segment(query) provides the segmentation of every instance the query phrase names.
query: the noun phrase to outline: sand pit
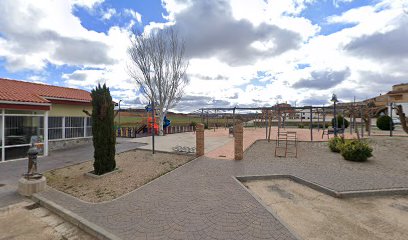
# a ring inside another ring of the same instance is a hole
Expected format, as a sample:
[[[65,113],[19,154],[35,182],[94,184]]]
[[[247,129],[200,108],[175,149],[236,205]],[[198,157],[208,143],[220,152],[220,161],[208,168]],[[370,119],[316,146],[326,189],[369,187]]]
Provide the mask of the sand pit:
[[[272,212],[273,212],[295,232],[303,239],[338,239],[359,240],[363,239],[378,240],[382,239],[403,240],[408,239],[408,196],[397,196],[369,197],[342,199],[334,198],[289,180],[281,179],[263,180],[245,182],[244,184],[267,205]]]

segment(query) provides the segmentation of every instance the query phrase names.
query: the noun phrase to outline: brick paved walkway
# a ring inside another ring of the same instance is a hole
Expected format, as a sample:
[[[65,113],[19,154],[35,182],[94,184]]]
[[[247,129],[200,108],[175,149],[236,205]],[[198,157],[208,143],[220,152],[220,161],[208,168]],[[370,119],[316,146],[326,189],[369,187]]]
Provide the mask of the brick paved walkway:
[[[339,154],[330,153],[325,143],[300,143],[298,159],[273,158],[274,143],[258,142],[246,151],[243,161],[222,161],[201,157],[185,165],[114,201],[100,204],[88,204],[54,190],[43,192],[38,194],[92,222],[122,239],[294,239],[293,235],[243,188],[236,181],[233,176],[272,174],[291,174],[338,191],[408,187],[408,141],[384,141],[380,139],[374,143],[374,157],[368,163],[356,163],[343,160]],[[388,147],[397,144],[391,151]]]
[[[230,137],[231,140],[227,142],[223,145],[210,151],[206,152],[205,156],[210,158],[231,160],[234,159],[234,144],[233,137]],[[265,139],[266,137],[266,133],[265,128],[244,128],[244,140],[243,144],[244,146],[244,150],[253,144],[256,140]],[[293,131],[297,133],[297,137],[299,141],[310,141],[310,129],[287,128],[285,129],[281,129],[281,131]],[[210,130],[206,130],[206,138],[212,137],[213,138],[224,136],[228,136],[228,129],[221,128],[214,131]],[[318,142],[324,142],[329,140],[327,135],[322,136],[323,130],[313,129],[313,141]],[[278,127],[272,127],[270,139],[275,140],[277,136],[278,131]],[[344,136],[346,138],[351,138],[356,137],[355,134],[349,134],[347,131]],[[329,136],[333,138],[333,135]]]

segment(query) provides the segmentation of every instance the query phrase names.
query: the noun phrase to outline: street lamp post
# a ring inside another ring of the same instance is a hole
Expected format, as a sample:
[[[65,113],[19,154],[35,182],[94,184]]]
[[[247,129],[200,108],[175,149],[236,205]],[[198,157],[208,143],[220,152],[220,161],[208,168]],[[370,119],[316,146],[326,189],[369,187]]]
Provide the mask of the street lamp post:
[[[119,100],[118,106],[119,108],[118,110],[119,114],[118,112],[119,118],[119,122],[118,126],[119,124],[119,130],[120,128],[121,123],[120,116],[121,118],[120,114],[121,116],[120,111],[121,109],[120,108],[120,104],[122,100]]]
[[[336,138],[337,136],[337,119],[336,108],[336,104],[338,101],[336,94],[333,94],[332,97],[331,101],[334,103],[333,107],[334,123],[334,134]]]

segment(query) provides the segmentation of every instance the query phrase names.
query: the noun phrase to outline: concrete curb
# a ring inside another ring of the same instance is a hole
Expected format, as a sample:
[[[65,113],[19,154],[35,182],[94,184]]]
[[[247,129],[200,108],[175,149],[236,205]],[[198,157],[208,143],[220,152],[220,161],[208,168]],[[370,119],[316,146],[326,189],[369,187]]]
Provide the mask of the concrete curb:
[[[318,191],[333,197],[340,198],[362,197],[371,196],[385,196],[404,195],[408,195],[408,188],[400,188],[378,189],[357,190],[347,191],[337,191],[333,189],[329,188],[293,175],[273,174],[275,175],[262,175],[244,176],[240,176],[234,177],[240,182],[255,180],[259,180],[282,179],[289,179]]]
[[[91,222],[74,213],[47,199],[36,194],[32,195],[32,200],[40,205],[58,215],[65,220],[76,226],[82,230],[98,239],[105,240],[122,240],[118,237],[102,228]]]

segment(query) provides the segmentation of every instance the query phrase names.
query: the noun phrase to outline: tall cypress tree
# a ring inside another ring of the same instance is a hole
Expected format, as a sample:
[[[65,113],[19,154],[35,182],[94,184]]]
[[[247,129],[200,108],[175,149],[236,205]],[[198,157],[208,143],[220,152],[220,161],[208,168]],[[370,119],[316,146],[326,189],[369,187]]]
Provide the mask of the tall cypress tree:
[[[99,83],[96,88],[92,90],[91,94],[92,98],[92,127],[94,151],[94,174],[100,175],[114,170],[116,166],[115,157],[115,150],[116,138],[114,128],[114,104],[113,104],[109,89],[105,84],[101,87]]]

